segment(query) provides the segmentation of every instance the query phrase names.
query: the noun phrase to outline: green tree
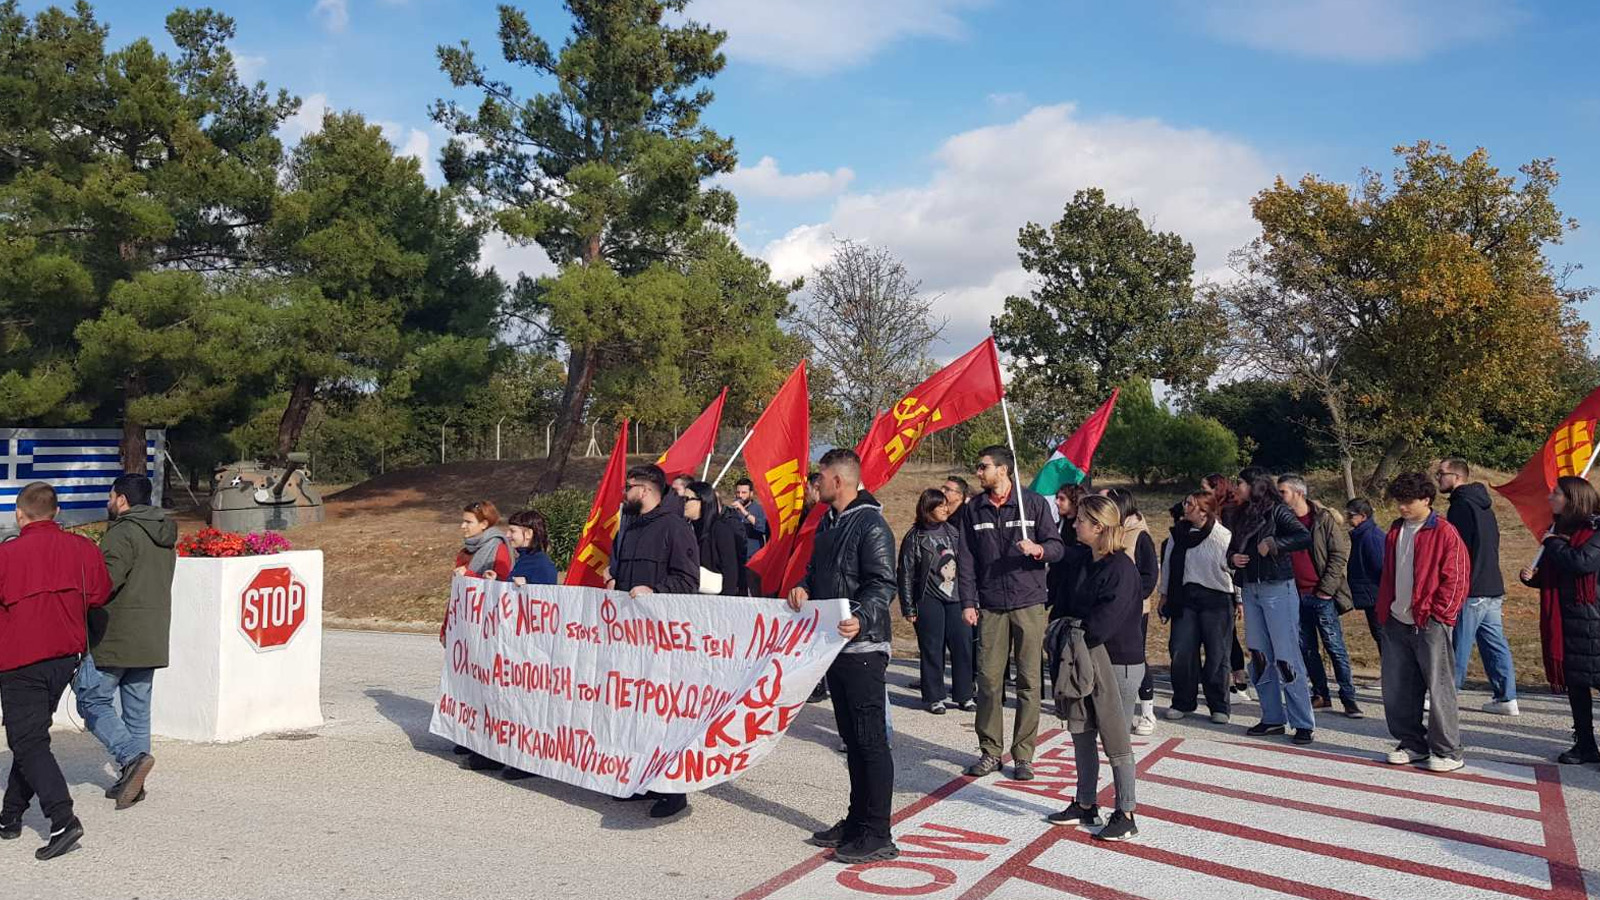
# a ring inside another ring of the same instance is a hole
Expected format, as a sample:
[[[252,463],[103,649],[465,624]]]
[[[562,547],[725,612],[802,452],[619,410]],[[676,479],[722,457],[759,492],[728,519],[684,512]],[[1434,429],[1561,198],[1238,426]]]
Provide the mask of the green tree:
[[[1317,398],[1284,381],[1261,378],[1249,378],[1222,384],[1194,393],[1185,408],[1199,415],[1216,419],[1251,448],[1250,462],[1278,472],[1305,471],[1337,462],[1326,450],[1330,424],[1327,412]]]
[[[725,34],[681,18],[688,0],[568,0],[572,33],[559,53],[534,32],[524,12],[501,5],[499,40],[505,62],[552,82],[549,91],[522,97],[511,83],[493,77],[466,43],[438,48],[441,66],[456,88],[471,88],[482,97],[474,108],[443,99],[433,106],[434,119],[458,137],[447,144],[442,163],[448,181],[464,190],[478,216],[516,240],[537,242],[562,270],[530,296],[549,339],[563,347],[568,367],[552,458],[538,486],[549,491],[559,483],[598,374],[628,367],[658,370],[680,351],[669,334],[654,338],[652,332],[681,314],[683,294],[652,268],[681,257],[686,241],[709,224],[732,225],[736,208],[728,191],[702,187],[705,179],[734,168],[733,144],[700,121],[713,95],[703,83],[722,69]],[[668,384],[665,371],[656,371],[655,384]]]
[[[172,12],[165,23],[177,55],[168,57],[143,37],[112,53],[105,49],[107,33],[86,2],[25,18],[14,1],[0,4],[0,165],[0,258],[4,295],[0,300],[0,349],[7,371],[0,379],[0,415],[28,417],[57,400],[63,409],[49,418],[116,417],[123,423],[123,465],[143,468],[145,427],[196,413],[193,369],[169,352],[134,352],[139,343],[163,344],[179,324],[169,319],[173,301],[151,292],[193,290],[192,284],[165,275],[175,272],[218,274],[245,263],[248,239],[270,216],[282,150],[273,132],[299,101],[240,82],[227,43],[234,35],[233,20],[209,10]],[[110,340],[115,331],[124,341],[116,351],[84,347],[83,339]],[[105,368],[116,359],[138,362],[123,372]],[[79,326],[105,317],[100,326]]]
[[[1191,413],[1176,414],[1154,400],[1150,382],[1142,379],[1124,387],[1114,415],[1108,426],[1096,461],[1104,467],[1131,476],[1140,484],[1176,480],[1195,485],[1208,473],[1232,471],[1239,464],[1239,445],[1236,435],[1216,419]]]
[[[1030,433],[1059,433],[1092,411],[1117,384],[1140,378],[1157,378],[1179,387],[1202,384],[1216,369],[1217,356],[1213,349],[1220,319],[1215,304],[1192,290],[1194,249],[1177,234],[1149,229],[1136,209],[1109,204],[1102,189],[1080,190],[1066,206],[1061,218],[1050,226],[1028,223],[1019,233],[1021,263],[1038,284],[1028,297],[1007,297],[1004,312],[991,321],[998,347],[1013,358],[1013,391],[1029,409]]]

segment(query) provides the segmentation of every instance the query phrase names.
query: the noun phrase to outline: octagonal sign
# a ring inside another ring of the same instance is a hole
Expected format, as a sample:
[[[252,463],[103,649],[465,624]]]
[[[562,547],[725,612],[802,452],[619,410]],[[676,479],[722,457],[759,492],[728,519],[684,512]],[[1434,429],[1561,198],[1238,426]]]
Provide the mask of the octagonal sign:
[[[303,626],[306,616],[306,586],[288,566],[277,566],[261,569],[242,591],[240,607],[240,629],[258,651],[277,649],[286,646]]]

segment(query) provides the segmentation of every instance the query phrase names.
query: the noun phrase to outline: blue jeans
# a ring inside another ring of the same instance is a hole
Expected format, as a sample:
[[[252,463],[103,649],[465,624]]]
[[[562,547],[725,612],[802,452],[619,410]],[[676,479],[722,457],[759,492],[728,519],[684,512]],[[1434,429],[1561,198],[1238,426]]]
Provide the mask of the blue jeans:
[[[1325,600],[1312,595],[1302,595],[1300,605],[1300,642],[1303,658],[1310,680],[1311,691],[1314,697],[1331,698],[1326,670],[1323,664],[1319,644],[1326,646],[1339,687],[1340,699],[1346,703],[1356,703],[1356,693],[1353,684],[1350,661],[1336,604],[1332,599]]]
[[[108,749],[119,767],[125,766],[140,754],[150,752],[150,708],[154,668],[96,667],[91,655],[84,655],[73,684],[78,709],[87,729]],[[120,699],[120,714],[116,707]]]
[[[1246,645],[1249,652],[1251,680],[1256,684],[1263,722],[1272,725],[1285,724],[1297,729],[1314,729],[1315,725],[1299,638],[1299,596],[1293,580],[1279,582],[1247,583],[1242,587],[1246,626]]]
[[[1454,634],[1455,669],[1456,686],[1458,690],[1463,686],[1474,642],[1475,641],[1496,702],[1504,702],[1517,699],[1513,659],[1504,630],[1502,614],[1503,597],[1469,597],[1463,605],[1458,617]]]

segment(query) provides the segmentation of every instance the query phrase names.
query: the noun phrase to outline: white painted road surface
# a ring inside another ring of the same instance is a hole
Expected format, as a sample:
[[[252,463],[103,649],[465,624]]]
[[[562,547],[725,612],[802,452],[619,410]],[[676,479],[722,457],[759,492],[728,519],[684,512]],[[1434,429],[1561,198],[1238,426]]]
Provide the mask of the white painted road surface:
[[[1367,720],[1322,715],[1312,748],[1244,738],[1255,705],[1235,709],[1235,726],[1163,721],[1140,745],[1139,840],[1128,844],[1100,845],[1081,830],[1049,827],[1042,818],[1071,799],[1074,779],[1070,740],[1059,731],[1041,739],[1034,783],[960,777],[975,751],[971,714],[927,715],[904,685],[916,674],[907,660],[890,671],[895,706],[899,861],[845,868],[802,842],[808,832],[831,825],[843,812],[848,784],[828,705],[811,706],[771,758],[737,781],[694,796],[688,817],[653,823],[645,808],[540,779],[513,783],[457,768],[447,743],[426,731],[438,684],[439,644],[425,636],[330,631],[326,634],[323,686],[327,724],[317,731],[223,746],[157,741],[148,801],[120,813],[101,794],[113,778],[99,745],[87,734],[57,730],[54,740],[87,833],[80,850],[47,864],[32,859],[47,825],[32,809],[23,839],[0,844],[0,898],[439,898],[536,897],[822,900],[895,896],[956,900],[1082,897],[1092,900],[1278,900],[1474,900],[1600,896],[1600,769],[1550,763],[1571,741],[1564,699],[1525,687],[1520,719],[1463,714],[1468,767],[1449,776],[1386,766],[1378,760],[1390,746],[1376,694],[1363,689]],[[1474,711],[1487,697],[1468,691],[1462,707]]]

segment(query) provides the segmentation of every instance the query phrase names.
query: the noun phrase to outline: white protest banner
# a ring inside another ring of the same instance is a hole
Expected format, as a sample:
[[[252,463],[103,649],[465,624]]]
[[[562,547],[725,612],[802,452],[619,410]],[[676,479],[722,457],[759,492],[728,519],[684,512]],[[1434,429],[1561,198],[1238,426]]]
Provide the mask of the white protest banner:
[[[812,601],[797,613],[775,599],[653,594],[634,599],[621,592],[582,587],[512,584],[457,576],[447,617],[441,689],[429,730],[503,764],[621,798],[645,791],[686,794],[735,778],[772,750],[845,643],[837,626],[848,613],[844,600]]]

